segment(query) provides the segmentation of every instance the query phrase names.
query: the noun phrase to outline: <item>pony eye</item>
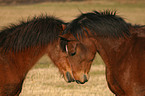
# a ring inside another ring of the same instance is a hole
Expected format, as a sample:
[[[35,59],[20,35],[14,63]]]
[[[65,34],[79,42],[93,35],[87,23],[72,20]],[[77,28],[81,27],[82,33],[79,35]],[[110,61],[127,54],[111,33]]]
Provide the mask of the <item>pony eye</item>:
[[[74,52],[69,55],[73,56],[77,53],[75,52]]]

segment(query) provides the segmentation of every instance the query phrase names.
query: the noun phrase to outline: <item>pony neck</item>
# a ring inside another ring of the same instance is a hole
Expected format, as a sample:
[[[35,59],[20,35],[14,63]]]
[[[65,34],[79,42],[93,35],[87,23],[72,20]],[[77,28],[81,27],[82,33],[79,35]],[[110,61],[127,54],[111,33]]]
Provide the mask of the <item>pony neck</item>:
[[[122,58],[125,54],[126,56],[126,52],[129,52],[131,47],[129,46],[131,46],[130,43],[131,45],[130,39],[118,38],[120,39],[110,38],[99,37],[96,39],[94,39],[97,50],[97,51],[100,55],[105,63],[107,67],[111,67],[112,63],[114,65],[118,64],[119,61],[117,61],[121,59],[119,58]]]
[[[29,48],[20,52],[15,52],[17,53],[11,52],[11,51],[6,54],[7,58],[10,58],[8,59],[9,65],[9,66],[13,67],[14,70],[16,70],[16,72],[19,72],[20,77],[25,77],[26,74],[33,66],[46,52],[48,48],[48,46],[44,46],[46,47],[35,47]]]

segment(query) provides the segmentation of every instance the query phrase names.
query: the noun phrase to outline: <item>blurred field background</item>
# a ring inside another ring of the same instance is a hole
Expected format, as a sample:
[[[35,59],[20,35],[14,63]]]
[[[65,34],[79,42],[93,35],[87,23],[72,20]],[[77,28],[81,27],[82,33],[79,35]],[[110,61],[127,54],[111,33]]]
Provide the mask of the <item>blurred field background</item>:
[[[38,2],[39,0],[33,0],[37,2],[27,2],[25,0],[0,0],[0,30],[2,30],[4,26],[9,26],[11,23],[18,24],[20,20],[26,21],[28,17],[29,18],[43,14],[52,15],[57,17],[67,22],[71,21],[72,20],[77,17],[80,13],[80,11],[85,13],[94,10],[100,11],[108,9],[111,10],[116,10],[118,15],[122,16],[126,21],[131,23],[134,24],[138,24],[145,25],[145,0],[79,0],[79,2],[71,0],[61,0],[58,2],[45,2],[46,0],[42,0],[43,2]],[[45,55],[39,60],[35,66],[31,69],[27,75],[27,76],[23,85],[23,88],[20,96],[114,96],[108,89],[105,77],[105,66],[102,60],[99,55],[96,55],[96,57],[91,68],[90,73],[90,78],[88,82],[82,85],[79,85],[75,83],[71,83],[71,84],[66,83],[60,74],[58,70],[53,64],[49,58]],[[5,2],[3,1],[12,1],[10,2]],[[25,1],[25,2],[21,3],[20,1]],[[52,1],[54,0],[49,0]]]

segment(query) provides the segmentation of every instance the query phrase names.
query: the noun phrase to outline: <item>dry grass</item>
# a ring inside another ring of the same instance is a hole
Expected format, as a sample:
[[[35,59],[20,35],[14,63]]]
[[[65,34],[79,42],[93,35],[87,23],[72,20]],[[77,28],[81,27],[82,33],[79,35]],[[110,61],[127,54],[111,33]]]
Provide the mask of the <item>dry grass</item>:
[[[89,82],[88,82],[83,85],[79,85],[75,83],[67,84],[58,72],[57,68],[53,67],[46,68],[40,69],[34,69],[30,70],[29,74],[28,74],[23,86],[23,90],[22,91],[21,96],[113,96],[112,92],[111,94],[107,86],[105,79],[104,70],[104,66],[102,65],[98,65],[93,66],[90,73],[91,77],[90,76]]]
[[[9,6],[0,6],[0,28],[1,30],[2,26],[6,26],[10,24],[11,23],[18,23],[19,20],[25,20],[29,17],[38,16],[41,14],[44,14],[53,15],[62,19],[67,22],[75,18],[80,14],[80,9],[82,12],[86,12],[94,10],[104,10],[108,9],[113,10],[117,10],[117,13],[127,20],[128,21],[134,24],[136,23],[139,24],[145,24],[145,8],[144,3],[130,4],[124,4],[116,3],[112,1],[112,2],[105,0],[102,1],[104,2],[95,3],[97,2],[76,2],[68,3],[70,2],[62,3],[45,3],[29,5],[25,5]]]
[[[109,90],[106,83],[104,71],[104,67],[103,62],[100,57],[97,56],[92,66],[90,73],[90,78],[88,82],[87,83],[83,85],[79,85],[75,83],[71,83],[71,84],[66,83],[62,77],[59,73],[57,68],[53,66],[53,65],[49,59],[45,56],[44,56],[33,69],[29,72],[23,85],[21,96],[113,96],[113,95]],[[83,11],[81,12],[86,12],[94,10],[106,10],[104,9],[118,10],[118,14],[122,16],[127,21],[133,24],[145,24],[145,8],[144,3],[131,3],[133,4],[125,3],[111,2],[107,0],[102,0],[104,1],[99,0],[102,2],[92,2],[94,1],[88,2],[76,2],[68,3],[70,2],[62,3],[45,3],[29,5],[6,6],[0,6],[0,29],[4,28],[3,27],[3,26],[7,26],[11,23],[18,23],[19,20],[27,20],[28,17],[32,18],[34,15],[38,16],[43,13],[43,14],[47,13],[49,15],[54,15],[68,22],[69,21],[73,19],[79,14],[80,14],[79,10]]]

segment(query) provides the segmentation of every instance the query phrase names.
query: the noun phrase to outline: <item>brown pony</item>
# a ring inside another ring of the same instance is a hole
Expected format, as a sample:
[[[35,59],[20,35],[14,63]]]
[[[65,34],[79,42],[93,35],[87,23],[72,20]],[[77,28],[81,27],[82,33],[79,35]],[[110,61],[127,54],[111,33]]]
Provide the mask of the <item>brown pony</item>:
[[[116,12],[107,11],[103,12],[99,12],[95,11],[94,12],[83,14],[76,19],[71,22],[67,27],[64,32],[60,43],[63,50],[67,51],[69,55],[68,58],[71,65],[72,70],[74,77],[74,78],[77,82],[82,84],[86,82],[88,79],[88,74],[92,62],[97,51],[99,53],[105,63],[106,67],[106,77],[108,85],[111,91],[117,96],[145,96],[145,27],[136,25],[134,26],[125,22],[123,19],[115,14]]]
[[[48,54],[50,58],[59,69],[62,74],[63,74],[64,78],[67,82],[69,82],[73,81],[71,69],[67,59],[66,53],[61,50],[59,46],[59,40],[60,40],[58,36],[62,33],[63,30],[62,25],[66,23],[56,18],[47,16],[40,16],[26,22],[22,22],[18,25],[13,25],[7,28],[6,28],[0,32],[0,96],[17,96],[20,94],[22,87],[23,82],[27,73],[32,67],[44,54]]]

